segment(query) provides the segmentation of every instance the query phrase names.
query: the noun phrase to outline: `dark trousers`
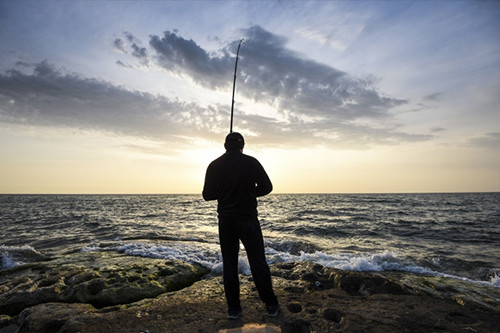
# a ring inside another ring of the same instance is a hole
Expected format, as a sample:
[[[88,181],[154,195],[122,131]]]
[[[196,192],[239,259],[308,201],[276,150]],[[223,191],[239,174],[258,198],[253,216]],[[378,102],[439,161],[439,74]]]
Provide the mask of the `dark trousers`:
[[[250,266],[254,282],[261,299],[267,306],[271,305],[275,305],[279,302],[273,291],[270,270],[266,261],[262,234],[259,221],[256,217],[225,217],[219,216],[219,236],[221,249],[223,260],[223,275],[224,287],[228,308],[230,310],[237,310],[241,309],[240,300],[240,292],[238,270],[239,239],[241,240],[245,248]]]

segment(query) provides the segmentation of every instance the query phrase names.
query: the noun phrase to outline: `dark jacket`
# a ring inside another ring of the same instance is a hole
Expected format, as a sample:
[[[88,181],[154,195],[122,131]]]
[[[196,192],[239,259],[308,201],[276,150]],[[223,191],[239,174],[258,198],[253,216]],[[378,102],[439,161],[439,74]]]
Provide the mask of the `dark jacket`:
[[[218,212],[219,216],[257,216],[257,202],[256,197],[263,196],[272,191],[272,184],[266,172],[258,160],[239,151],[229,151],[209,164],[207,169],[203,191],[202,193],[205,200],[218,200]]]

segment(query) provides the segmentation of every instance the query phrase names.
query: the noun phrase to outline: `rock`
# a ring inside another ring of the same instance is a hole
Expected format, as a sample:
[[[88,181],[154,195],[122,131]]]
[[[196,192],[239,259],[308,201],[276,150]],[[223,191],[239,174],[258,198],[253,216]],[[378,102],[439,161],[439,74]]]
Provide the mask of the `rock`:
[[[47,303],[23,310],[19,316],[19,328],[18,333],[26,333],[30,332],[45,333],[61,331],[72,331],[71,328],[73,326],[71,321],[73,317],[77,317],[89,312],[94,312],[95,308],[88,304],[73,304]]]
[[[0,329],[0,333],[17,333],[18,331],[18,326],[14,324],[10,324],[10,325],[4,327]]]
[[[57,286],[53,286],[38,288],[36,283],[32,284],[19,289],[15,288],[8,292],[0,294],[0,313],[11,315],[16,315],[25,308],[35,305],[48,302],[54,302],[58,300],[58,295]]]
[[[301,294],[306,292],[305,288],[297,286],[290,286],[285,288],[285,291],[292,293]]]
[[[284,323],[284,326],[283,333],[310,333],[311,331],[311,324],[307,320],[301,319],[294,319],[294,320],[287,322]]]
[[[226,329],[219,330],[218,333],[280,333],[283,331],[279,327],[272,324],[246,324],[240,328]]]
[[[343,272],[345,273],[335,275],[335,282],[339,287],[347,292],[351,295],[357,294],[366,296],[372,294],[376,294],[383,293],[400,295],[406,293],[405,289],[400,285],[380,275],[373,274],[369,274],[362,272]]]
[[[323,318],[339,324],[342,319],[342,315],[343,316],[341,312],[337,310],[330,308],[328,308],[323,311]]]
[[[300,303],[294,302],[290,303],[287,306],[288,311],[290,311],[292,313],[298,313],[302,311],[302,307]]]
[[[0,328],[2,328],[10,324],[12,318],[10,316],[6,315],[0,315]]]
[[[500,325],[500,310],[476,306],[469,301],[461,305],[451,299],[417,292],[397,294],[387,288],[387,281],[398,285],[397,272],[374,273],[348,272],[300,263],[288,265],[286,270],[274,266],[273,271],[280,273],[283,277],[273,276],[273,286],[281,304],[287,304],[288,311],[284,310],[277,317],[269,318],[257,292],[251,290],[255,283],[241,278],[241,304],[243,308],[243,316],[235,321],[226,320],[226,303],[221,277],[217,276],[200,280],[188,287],[131,303],[100,308],[87,304],[69,303],[44,303],[26,309],[18,316],[19,332],[79,332],[83,333],[134,332],[231,332],[242,330],[245,324],[273,325],[285,332],[430,332],[434,331],[453,332],[497,332]],[[78,289],[87,297],[96,297],[112,287],[137,285],[144,286],[149,281],[161,281],[159,271],[167,272],[171,266],[174,273],[163,276],[174,277],[184,269],[177,270],[176,262],[154,261],[127,262],[131,257],[113,257],[94,257],[94,261],[102,262],[95,266],[64,268],[63,279],[56,279],[58,271],[45,266],[45,272],[34,274],[34,268],[22,271],[23,275],[6,274],[19,284],[10,284],[3,280],[5,276],[0,271],[0,279],[11,292],[28,289],[35,291],[41,284],[46,288],[60,289],[59,293],[64,294],[69,289]],[[301,279],[300,271],[312,274],[328,287],[322,289],[316,288],[309,289],[311,282]],[[369,296],[360,296],[359,287],[364,282]],[[286,290],[292,287],[304,287],[303,293],[292,293]],[[352,283],[352,294],[341,288],[341,281],[345,290]],[[196,270],[194,265],[181,266],[187,268]],[[8,333],[14,333],[10,325]],[[297,276],[295,280],[289,276]],[[103,290],[101,282],[105,283]],[[1,327],[0,333],[5,333]]]
[[[19,266],[12,270],[5,270],[0,273],[0,314],[16,315],[27,307],[50,302],[87,303],[100,307],[131,303],[146,298],[152,298],[169,291],[179,290],[192,284],[206,274],[210,270],[199,265],[193,265],[180,261],[167,261],[158,259],[135,257],[109,252],[79,253],[53,260],[26,266],[24,270]]]

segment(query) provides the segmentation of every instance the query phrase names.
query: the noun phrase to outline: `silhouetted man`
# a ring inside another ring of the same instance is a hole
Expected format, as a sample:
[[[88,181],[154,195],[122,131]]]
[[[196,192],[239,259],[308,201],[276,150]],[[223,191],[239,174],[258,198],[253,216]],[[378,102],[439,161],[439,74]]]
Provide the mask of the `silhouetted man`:
[[[279,311],[279,303],[273,291],[269,266],[266,261],[262,234],[257,215],[257,197],[269,194],[272,190],[272,184],[262,165],[254,158],[242,153],[244,145],[244,139],[241,134],[234,132],[227,135],[224,146],[227,152],[215,160],[208,166],[206,174],[203,195],[204,200],[218,200],[219,237],[223,261],[223,273],[224,287],[228,308],[228,319],[237,319],[241,314],[238,266],[239,241],[241,240],[245,248],[255,284],[261,299],[266,305],[268,316],[276,316]]]

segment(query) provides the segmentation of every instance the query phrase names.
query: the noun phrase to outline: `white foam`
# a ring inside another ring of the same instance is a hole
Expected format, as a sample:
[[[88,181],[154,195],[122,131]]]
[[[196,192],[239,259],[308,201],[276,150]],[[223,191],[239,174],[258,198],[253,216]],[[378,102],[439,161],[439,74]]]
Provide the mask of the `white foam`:
[[[492,286],[500,287],[500,277],[495,275],[490,281],[479,281],[436,271],[410,263],[399,257],[398,253],[387,251],[371,254],[329,253],[318,251],[311,253],[302,252],[298,255],[294,255],[288,252],[284,252],[268,247],[266,251],[266,258],[270,264],[274,263],[307,261],[317,263],[323,266],[351,271],[399,271],[411,273],[433,275]],[[191,263],[197,263],[209,268],[213,273],[222,274],[222,260],[218,244],[195,242],[174,242],[163,244],[157,244],[137,242],[120,245],[116,250],[128,255],[184,261]],[[246,275],[251,273],[247,258],[244,251],[240,251],[239,261],[239,272]],[[96,243],[83,248],[82,251],[102,251],[109,250],[109,248],[103,249]]]
[[[351,271],[396,271],[437,276],[484,285],[500,287],[500,278],[497,274],[488,281],[475,280],[468,278],[436,271],[406,262],[395,253],[389,251],[385,251],[381,253],[358,255],[343,253],[330,254],[319,251],[312,253],[301,252],[300,255],[294,255],[277,251],[271,248],[266,248],[268,262],[272,263],[294,261],[310,261],[328,267]]]
[[[294,255],[277,251],[268,247],[266,252],[271,262],[290,261],[309,261],[317,263],[323,266],[353,271],[373,271],[396,270],[402,270],[420,273],[427,271],[424,268],[406,264],[398,258],[397,254],[387,251],[380,253],[361,255],[357,255],[345,253],[338,253],[332,254],[319,251],[312,253],[308,253],[302,252],[298,255]]]
[[[495,272],[495,275],[490,279],[490,283],[495,286],[500,287],[500,276],[498,276]]]
[[[273,263],[299,261],[311,261],[322,265],[328,267],[354,271],[373,271],[396,270],[408,271],[418,273],[428,273],[429,271],[421,267],[404,264],[395,254],[388,251],[382,253],[369,255],[355,255],[342,253],[334,254],[325,253],[318,251],[311,253],[300,252],[300,255],[293,255],[287,252],[278,251],[272,248],[266,248],[267,259],[269,263]],[[215,273],[222,273],[222,261],[218,245],[212,244],[193,242],[174,242],[167,244],[151,244],[138,242],[121,245],[117,249],[117,251],[130,255],[164,259],[179,260],[192,263],[197,263],[209,268]],[[239,269],[240,273],[247,275],[251,273],[247,258],[244,251],[241,251],[239,261]],[[96,245],[91,245],[82,249],[82,251],[96,251],[103,250]]]
[[[175,260],[179,260],[191,263],[197,263],[210,269],[213,273],[222,274],[222,260],[218,245],[214,244],[199,243],[193,242],[176,242],[162,245],[137,242],[125,244],[117,248],[117,252],[122,252],[129,255]],[[249,275],[251,272],[246,255],[242,253],[239,258],[238,265],[240,274]]]
[[[89,252],[100,251],[104,251],[103,247],[102,249],[98,244],[91,244],[91,245],[83,247],[81,250],[81,252]]]
[[[42,256],[36,249],[31,246],[27,245],[19,246],[12,246],[0,245],[0,249],[1,263],[0,269],[6,269],[18,266],[29,262],[34,258]]]
[[[1,264],[0,268],[2,269],[6,269],[11,268],[22,264],[24,263],[20,261],[16,261],[10,254],[6,252],[3,252],[0,254],[1,258]]]

